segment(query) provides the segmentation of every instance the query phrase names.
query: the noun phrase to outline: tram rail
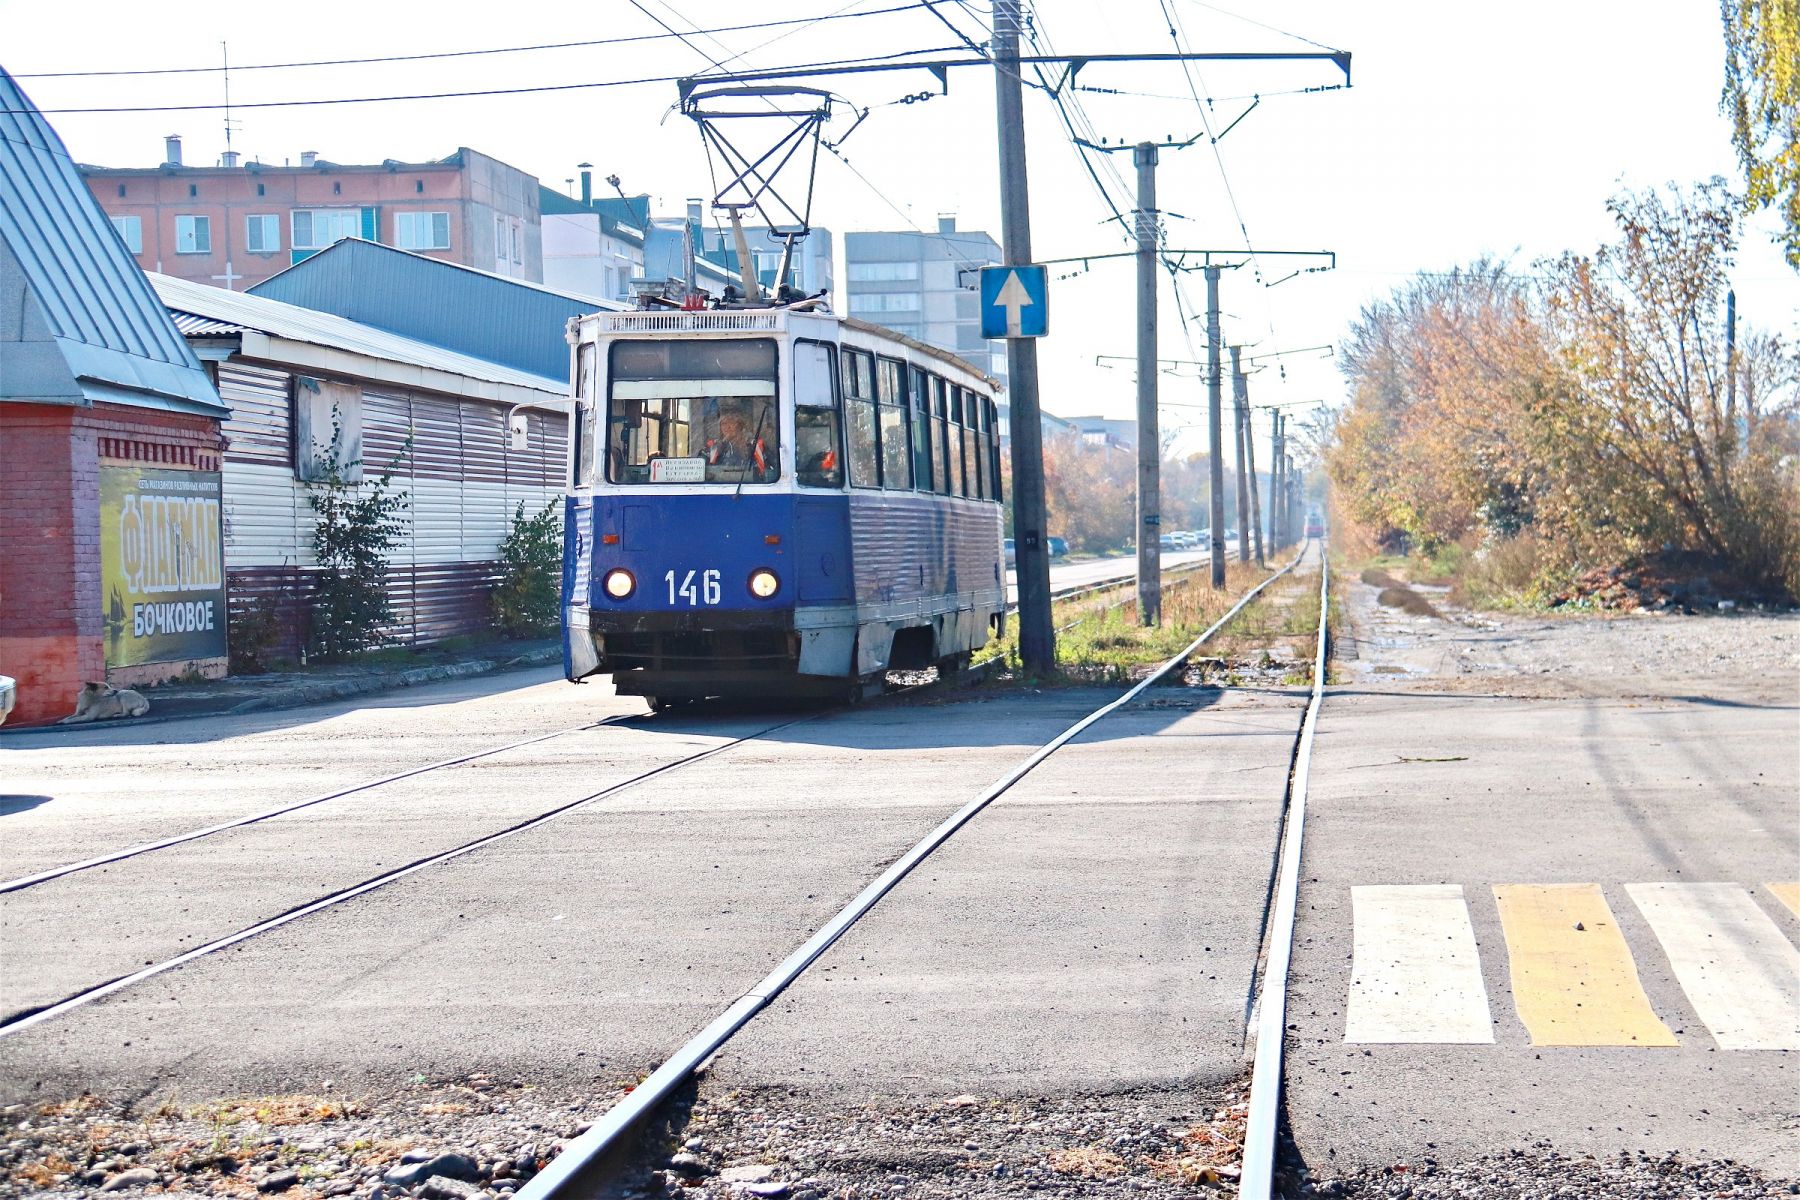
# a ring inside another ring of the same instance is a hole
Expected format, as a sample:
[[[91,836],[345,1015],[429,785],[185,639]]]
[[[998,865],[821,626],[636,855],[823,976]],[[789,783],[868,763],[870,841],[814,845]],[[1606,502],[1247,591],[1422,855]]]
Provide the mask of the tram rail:
[[[1291,572],[1305,559],[1304,547],[1299,555],[1246,592],[1218,620],[1126,692],[1082,717],[1037,749],[1012,770],[925,835],[758,982],[722,1010],[514,1194],[521,1200],[558,1200],[590,1192],[599,1181],[597,1174],[621,1152],[644,1120],[693,1077],[696,1071],[773,1001],[936,850],[996,800],[1079,735],[1181,670],[1196,651],[1271,585]],[[1321,607],[1321,627],[1327,617]]]

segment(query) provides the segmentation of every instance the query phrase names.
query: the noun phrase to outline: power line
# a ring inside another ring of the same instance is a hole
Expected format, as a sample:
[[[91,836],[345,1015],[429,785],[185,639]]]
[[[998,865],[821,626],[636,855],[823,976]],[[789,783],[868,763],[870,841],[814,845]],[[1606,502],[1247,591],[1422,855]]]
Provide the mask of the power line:
[[[592,40],[416,54],[242,65],[232,68],[237,71],[266,70],[394,63],[620,45],[669,39],[680,35],[671,31]],[[912,0],[908,3],[859,12],[840,11],[808,18],[793,18],[722,27],[701,31],[709,34],[748,31],[790,26],[805,26],[828,20],[870,17],[931,7],[928,0]],[[224,67],[203,67],[131,69],[91,71],[26,73],[14,75],[18,79],[44,79],[130,77],[220,73]]]
[[[429,93],[416,93],[373,96],[233,103],[233,110],[303,107],[547,93],[679,82],[692,77],[669,75],[565,84]],[[47,115],[158,112],[211,111],[224,108],[221,103],[180,105],[105,106],[49,108],[35,110]],[[900,51],[885,55],[869,56],[783,68],[792,72],[895,62],[915,55],[944,53],[959,48],[944,46]],[[26,115],[27,109],[0,109],[6,115]]]
[[[1194,5],[1310,45],[1327,50],[1336,50],[1341,48],[1331,46],[1230,10],[1199,0],[1187,0]]]

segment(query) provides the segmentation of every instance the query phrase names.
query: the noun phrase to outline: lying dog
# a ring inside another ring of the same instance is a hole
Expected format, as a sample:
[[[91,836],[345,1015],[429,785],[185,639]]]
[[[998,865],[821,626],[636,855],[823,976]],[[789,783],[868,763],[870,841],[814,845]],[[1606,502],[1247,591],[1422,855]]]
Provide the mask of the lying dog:
[[[148,700],[139,692],[129,689],[120,689],[103,682],[85,682],[78,696],[75,713],[58,723],[65,724],[83,723],[124,717],[128,718],[141,717],[148,713],[150,706]]]

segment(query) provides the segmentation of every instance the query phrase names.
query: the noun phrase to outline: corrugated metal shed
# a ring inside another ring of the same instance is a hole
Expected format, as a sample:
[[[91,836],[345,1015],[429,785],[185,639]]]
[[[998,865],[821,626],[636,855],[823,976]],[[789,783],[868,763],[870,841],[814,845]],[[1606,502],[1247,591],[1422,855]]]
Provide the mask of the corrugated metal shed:
[[[0,398],[40,400],[53,396],[75,399],[66,383],[72,377],[87,398],[213,415],[224,414],[215,390],[81,177],[61,140],[10,76],[0,68],[0,243],[5,251],[0,273],[22,277],[28,314],[27,335],[40,325],[60,356],[66,376],[49,356],[29,350],[34,339],[13,337],[7,367],[0,371]]]
[[[151,273],[150,281],[183,332],[199,334],[257,331],[279,338],[342,350],[370,357],[487,381],[564,395],[568,387],[565,381],[567,348],[564,342],[565,369],[549,374],[532,373],[456,352],[326,312],[273,300],[259,294],[237,293]],[[561,327],[556,338],[562,343]]]
[[[358,239],[345,239],[253,287],[251,294],[331,314],[477,358],[566,383],[570,352],[563,334],[569,317],[626,307],[616,302],[552,289]]]

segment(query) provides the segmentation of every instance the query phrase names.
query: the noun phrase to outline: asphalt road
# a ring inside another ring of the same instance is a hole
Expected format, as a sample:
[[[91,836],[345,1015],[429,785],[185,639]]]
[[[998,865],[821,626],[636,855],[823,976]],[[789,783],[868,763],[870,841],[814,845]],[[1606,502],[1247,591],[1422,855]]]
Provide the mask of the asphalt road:
[[[1105,696],[1017,693],[820,714],[506,840],[174,970],[0,1041],[0,1102],[71,1091],[255,1094],[495,1071],[561,1084],[609,1083],[649,1068],[765,972],[918,837]],[[816,1079],[834,1062],[846,1077],[867,1075],[872,1053],[913,1073],[986,1075],[1001,1054],[1017,1081],[1050,1087],[1140,1078],[1218,1077],[1236,1070],[1279,789],[1298,709],[1257,698],[1204,709],[1158,702],[1108,723],[961,836],[942,860],[882,906],[883,923],[837,956],[884,955],[870,975],[822,962],[815,978],[855,1001],[784,1015],[766,1049],[779,1056],[783,1036],[837,1038],[837,1055],[808,1055]],[[644,717],[641,703],[530,674],[421,688],[367,708],[224,718],[75,739],[35,736],[7,753],[8,791],[48,799],[11,805],[1,862],[8,877],[481,747],[627,713],[633,716],[0,897],[1,995],[10,1014],[52,1002],[386,869],[515,823],[643,769],[789,719],[760,712]],[[942,1003],[863,1041],[849,1022],[936,991]],[[954,1043],[943,1030],[969,1028],[965,1003],[992,1014],[993,1036]],[[1196,907],[1193,880],[1230,877]]]
[[[1089,559],[1072,562],[1053,560],[1050,572],[1051,588],[1056,591],[1075,589],[1102,583],[1135,578],[1137,558],[1133,555]],[[1185,566],[1207,561],[1210,552],[1201,550],[1186,550],[1162,554],[1161,563],[1165,569]],[[1016,571],[1009,567],[1006,572],[1008,604],[1016,604],[1018,599]]]
[[[1794,767],[1796,712],[1791,670],[1778,696],[1739,698],[1697,676],[1715,656],[1690,646],[1684,677],[1652,681],[1620,654],[1610,672],[1563,685],[1553,664],[1534,667],[1532,678],[1462,678],[1445,663],[1507,657],[1506,630],[1374,610],[1369,586],[1353,583],[1348,606],[1364,625],[1356,682],[1326,696],[1314,762],[1288,1018],[1287,1110],[1302,1156],[1320,1174],[1434,1158],[1443,1163],[1546,1139],[1563,1153],[1636,1151],[1736,1158],[1788,1178],[1800,1175],[1795,1051],[1800,1049],[1800,888],[1800,837]],[[1672,623],[1600,628],[1573,623],[1533,631],[1570,647],[1542,662],[1579,656],[1581,639],[1621,643],[1678,632]]]

